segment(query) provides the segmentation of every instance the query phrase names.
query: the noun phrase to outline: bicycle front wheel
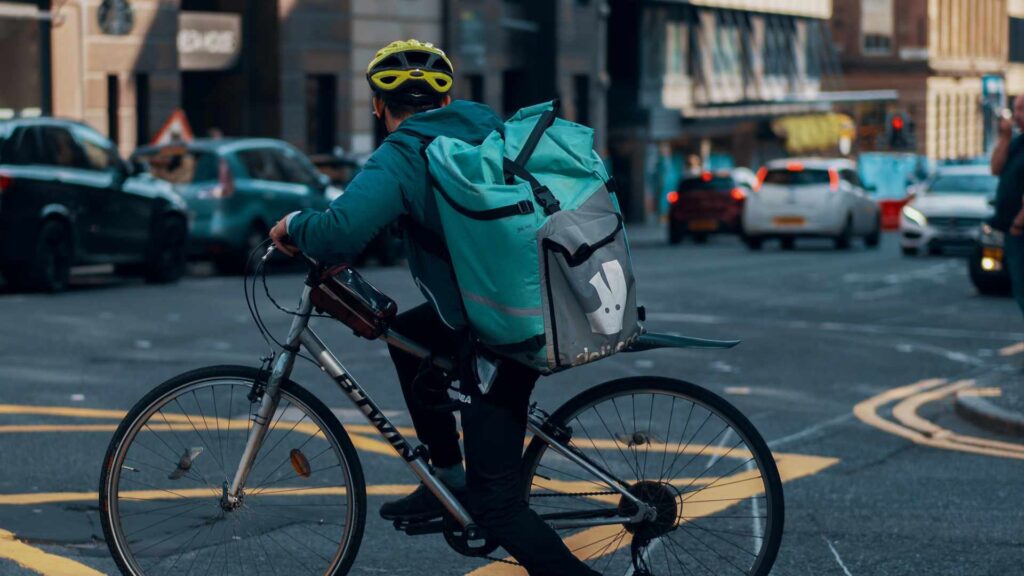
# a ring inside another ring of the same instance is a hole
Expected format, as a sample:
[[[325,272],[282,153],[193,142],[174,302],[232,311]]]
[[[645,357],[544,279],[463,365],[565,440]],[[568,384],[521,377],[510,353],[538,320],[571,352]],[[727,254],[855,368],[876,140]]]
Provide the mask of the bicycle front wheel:
[[[779,474],[770,450],[750,421],[724,399],[699,386],[669,378],[641,377],[613,381],[591,388],[567,402],[548,419],[550,426],[570,438],[564,441],[572,450],[617,481],[619,486],[657,511],[656,517],[635,523],[625,520],[638,511],[635,503],[535,437],[523,458],[529,506],[558,531],[571,551],[599,573],[645,576],[680,574],[769,574],[780,546],[784,521],[783,491]]]
[[[365,487],[361,468],[351,441],[331,411],[310,393],[291,381],[281,383],[279,407],[267,426],[267,432],[238,503],[228,503],[224,495],[236,472],[258,407],[265,374],[251,368],[226,366],[200,369],[169,380],[149,393],[125,417],[110,443],[101,476],[100,503],[103,528],[109,548],[122,573],[137,576],[196,574],[279,574],[340,575],[348,572],[357,552],[365,523]]]

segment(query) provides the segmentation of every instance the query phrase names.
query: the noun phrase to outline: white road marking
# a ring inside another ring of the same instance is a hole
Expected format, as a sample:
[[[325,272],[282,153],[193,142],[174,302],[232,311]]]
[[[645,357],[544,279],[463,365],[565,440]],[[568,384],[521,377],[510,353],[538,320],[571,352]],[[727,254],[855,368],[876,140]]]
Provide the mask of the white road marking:
[[[774,449],[798,440],[811,436],[824,429],[852,419],[854,415],[850,413],[846,413],[818,423],[795,433],[768,442],[769,447]]]
[[[727,363],[722,361],[715,361],[710,364],[711,369],[717,372],[726,373],[730,374],[739,372],[738,368]]]
[[[828,539],[823,537],[823,538],[828,546],[840,568],[842,569],[845,576],[853,576],[842,560],[839,554],[836,549],[833,545]]]
[[[148,349],[152,348],[152,342],[148,340],[137,340],[133,343],[135,347],[141,349]]]
[[[80,393],[75,393],[77,394],[72,394],[70,397],[71,401],[76,402],[81,402],[85,400],[85,395]]]

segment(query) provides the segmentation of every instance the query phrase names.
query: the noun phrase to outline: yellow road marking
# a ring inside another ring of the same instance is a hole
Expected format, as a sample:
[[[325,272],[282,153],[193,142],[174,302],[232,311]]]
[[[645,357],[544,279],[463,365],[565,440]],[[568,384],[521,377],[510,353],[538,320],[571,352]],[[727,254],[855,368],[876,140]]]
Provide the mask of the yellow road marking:
[[[1019,343],[1002,348],[999,352],[1000,356],[1007,357],[1019,354],[1024,352],[1024,342]]]
[[[700,499],[685,500],[683,511],[688,521],[717,514],[749,498],[763,493],[762,483],[743,482],[743,479],[759,475],[757,468],[718,479],[719,486],[712,486],[701,491]],[[631,538],[626,537],[616,540],[617,535],[624,530],[620,525],[593,527],[573,534],[563,541],[578,558],[600,557],[609,555],[630,544]],[[791,454],[776,454],[776,461],[783,483],[816,474],[838,462],[836,458]],[[466,576],[522,576],[527,573],[520,567],[498,562],[494,562],[472,571]],[[685,479],[674,479],[673,484],[682,483]],[[571,485],[576,483],[566,481],[565,485]],[[610,497],[617,503],[618,497]]]
[[[40,505],[77,502],[97,502],[99,497],[98,492],[51,492],[44,493],[0,494],[0,505],[19,506]],[[155,490],[121,491],[121,497],[144,501],[153,500],[174,500],[186,498],[205,498],[214,495],[210,488],[187,488],[170,491]],[[296,487],[281,487],[255,494],[296,497],[334,495],[346,495],[346,487],[325,487],[299,491]],[[418,485],[414,484],[385,484],[367,486],[367,496],[404,496],[416,489]]]
[[[4,530],[0,530],[0,558],[6,558],[24,568],[38,573],[44,576],[103,576],[103,574],[86,565],[56,555],[50,554],[17,540],[14,534]]]
[[[954,433],[918,416],[916,411],[924,404],[938,400],[973,385],[973,381],[960,381],[944,386],[945,379],[928,379],[914,384],[893,389],[858,403],[854,408],[854,414],[864,423],[881,430],[904,438],[917,444],[936,448],[992,456],[1024,460],[1024,445],[997,441]],[[900,401],[892,408],[893,416],[899,423],[893,422],[880,417],[877,412],[883,406],[896,401]]]
[[[998,387],[987,387],[983,388],[973,388],[960,390],[957,395],[960,396],[987,397],[998,397],[1002,396],[1002,389]]]

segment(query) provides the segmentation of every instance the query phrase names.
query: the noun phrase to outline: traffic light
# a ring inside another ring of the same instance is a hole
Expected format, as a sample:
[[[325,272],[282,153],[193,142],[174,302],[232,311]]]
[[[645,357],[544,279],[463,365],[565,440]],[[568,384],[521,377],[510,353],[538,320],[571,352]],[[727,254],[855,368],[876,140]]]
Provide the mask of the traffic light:
[[[912,147],[912,140],[911,129],[908,115],[904,113],[900,112],[891,115],[889,119],[888,131],[888,141],[890,149],[904,149]]]

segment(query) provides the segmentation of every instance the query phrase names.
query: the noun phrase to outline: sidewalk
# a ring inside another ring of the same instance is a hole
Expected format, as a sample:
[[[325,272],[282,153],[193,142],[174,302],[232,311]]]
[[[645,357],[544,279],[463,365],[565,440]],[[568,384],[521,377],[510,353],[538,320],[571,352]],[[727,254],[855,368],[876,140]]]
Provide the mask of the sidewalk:
[[[979,378],[975,387],[958,392],[955,401],[955,409],[960,416],[976,425],[996,433],[1024,437],[1024,366],[1018,356],[1008,368]]]

